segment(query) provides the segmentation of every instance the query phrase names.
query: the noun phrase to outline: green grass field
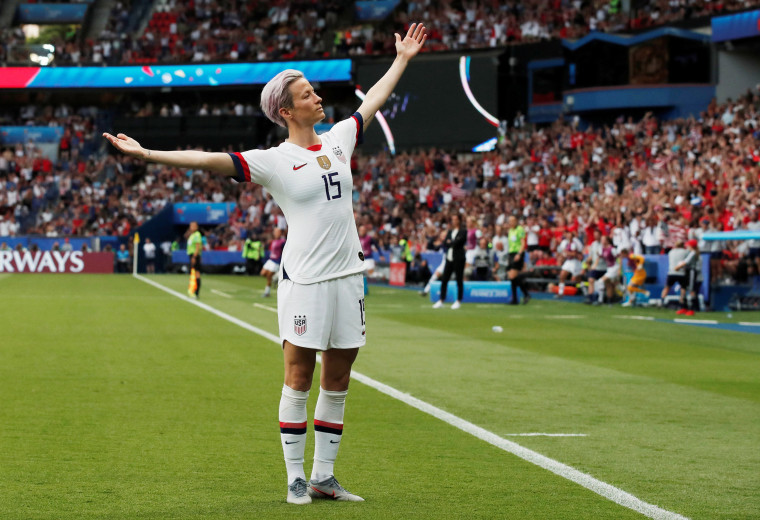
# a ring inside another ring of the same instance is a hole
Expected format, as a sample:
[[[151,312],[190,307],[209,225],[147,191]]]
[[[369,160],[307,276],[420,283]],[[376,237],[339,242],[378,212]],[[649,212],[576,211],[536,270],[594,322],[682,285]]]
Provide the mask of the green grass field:
[[[281,351],[275,343],[128,275],[0,275],[2,303],[0,353],[0,519],[174,518],[386,518],[623,519],[643,516],[356,381],[349,391],[344,439],[335,472],[342,484],[366,499],[365,504],[317,502],[302,508],[285,504],[285,476],[276,417],[282,380]],[[632,314],[673,318],[671,311],[589,307],[577,304],[534,300],[529,306],[466,305],[458,311],[435,310],[414,292],[373,286],[366,302],[368,341],[355,366],[357,371],[658,506],[692,519],[760,519],[760,335],[621,318]],[[261,278],[204,276],[202,303],[277,335],[276,300],[261,298]],[[152,280],[184,294],[186,276],[154,276]],[[512,436],[523,433],[575,433],[578,437]],[[760,321],[758,314],[736,314],[728,320]],[[311,391],[310,420],[317,392]],[[312,449],[307,447],[307,473]]]

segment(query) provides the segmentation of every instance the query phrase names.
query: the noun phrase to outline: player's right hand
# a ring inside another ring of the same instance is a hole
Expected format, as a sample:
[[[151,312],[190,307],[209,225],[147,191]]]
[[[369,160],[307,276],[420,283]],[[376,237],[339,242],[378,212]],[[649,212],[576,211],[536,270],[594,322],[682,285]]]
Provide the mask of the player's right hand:
[[[103,135],[112,145],[123,153],[138,158],[144,158],[147,152],[141,146],[137,141],[122,133],[118,133],[116,137],[108,133],[103,133]]]

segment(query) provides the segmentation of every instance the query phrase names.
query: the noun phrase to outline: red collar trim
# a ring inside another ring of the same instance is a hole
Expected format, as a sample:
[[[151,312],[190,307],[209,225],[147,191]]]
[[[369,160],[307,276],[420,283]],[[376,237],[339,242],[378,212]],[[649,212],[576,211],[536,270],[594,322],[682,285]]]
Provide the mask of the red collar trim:
[[[307,148],[310,151],[315,151],[313,152],[321,151],[322,145],[323,144],[315,144],[317,145],[313,145]]]

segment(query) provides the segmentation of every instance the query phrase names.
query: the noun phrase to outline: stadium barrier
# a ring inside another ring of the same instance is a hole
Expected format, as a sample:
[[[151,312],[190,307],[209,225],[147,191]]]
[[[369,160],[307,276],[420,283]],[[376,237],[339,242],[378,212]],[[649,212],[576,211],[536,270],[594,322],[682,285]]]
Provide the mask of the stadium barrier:
[[[0,273],[26,273],[30,274],[47,273],[114,273],[114,254],[110,252],[90,253],[84,253],[80,251],[0,251]]]
[[[511,303],[512,299],[512,285],[510,281],[502,282],[478,282],[466,281],[464,284],[464,294],[462,300],[463,303]],[[445,302],[452,303],[457,299],[458,294],[457,283],[452,279],[447,286],[447,297]],[[440,299],[441,289],[441,282],[432,282],[430,289],[430,298],[431,302],[436,302]]]

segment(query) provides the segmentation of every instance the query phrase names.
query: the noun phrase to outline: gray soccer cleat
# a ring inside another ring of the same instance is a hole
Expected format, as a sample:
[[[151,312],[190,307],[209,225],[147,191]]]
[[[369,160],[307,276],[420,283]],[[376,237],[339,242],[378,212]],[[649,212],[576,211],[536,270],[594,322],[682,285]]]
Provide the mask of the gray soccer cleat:
[[[288,486],[287,498],[287,502],[292,504],[303,505],[309,504],[313,501],[310,496],[310,490],[306,482],[303,478],[297,477],[293,483]]]
[[[328,499],[340,501],[353,501],[357,502],[364,501],[364,499],[345,490],[338,482],[333,475],[320,482],[313,480],[310,481],[308,491],[309,496],[315,499]]]

